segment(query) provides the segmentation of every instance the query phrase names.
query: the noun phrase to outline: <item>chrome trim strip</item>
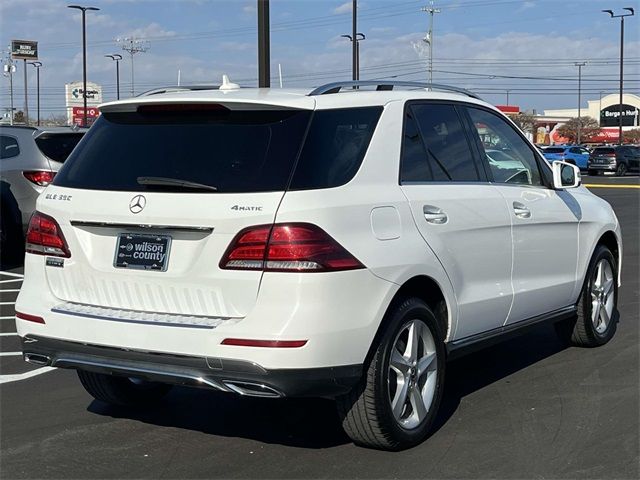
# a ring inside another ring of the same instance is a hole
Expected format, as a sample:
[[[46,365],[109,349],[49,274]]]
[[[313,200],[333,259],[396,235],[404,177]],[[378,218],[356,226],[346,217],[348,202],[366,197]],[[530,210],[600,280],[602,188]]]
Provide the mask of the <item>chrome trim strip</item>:
[[[230,390],[221,384],[212,380],[184,373],[170,372],[148,368],[124,365],[112,364],[112,363],[82,359],[59,357],[52,362],[52,366],[62,368],[67,368],[71,366],[89,366],[101,368],[122,373],[127,373],[153,375],[172,378],[188,380],[199,384],[203,384],[228,393]]]
[[[284,395],[273,388],[269,386],[252,382],[228,380],[223,380],[223,384],[228,388],[239,395],[256,397],[269,398],[284,397]],[[243,388],[243,386],[252,387],[257,387],[258,390],[252,390],[249,388]]]
[[[163,225],[141,224],[116,223],[106,222],[81,221],[72,220],[70,224],[75,227],[111,228],[122,229],[133,228],[157,230],[168,230],[203,233],[212,233],[214,229],[213,227],[196,226],[183,226]]]

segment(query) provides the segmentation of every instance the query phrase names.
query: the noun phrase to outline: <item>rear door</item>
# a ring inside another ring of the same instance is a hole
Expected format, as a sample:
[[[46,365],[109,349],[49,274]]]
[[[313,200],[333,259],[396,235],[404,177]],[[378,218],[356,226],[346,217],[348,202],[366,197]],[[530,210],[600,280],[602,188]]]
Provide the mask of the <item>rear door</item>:
[[[218,264],[235,235],[248,226],[272,223],[293,167],[310,115],[307,110],[236,110],[219,106],[215,108],[175,106],[124,113],[103,113],[70,157],[38,204],[39,210],[58,219],[71,251],[71,258],[65,260],[64,266],[45,266],[50,289],[57,297],[68,302],[138,311],[226,317],[244,317],[254,305],[261,277],[261,271],[222,270]]]
[[[514,292],[513,305],[509,314],[508,323],[513,323],[568,306],[573,302],[578,254],[578,226],[581,216],[579,203],[568,190],[557,191],[548,187],[548,167],[538,164],[536,153],[519,132],[503,118],[491,110],[478,107],[466,107],[471,123],[475,129],[475,139],[480,149],[495,148],[497,144],[516,162],[522,166],[520,172],[509,177],[505,177],[487,162],[489,173],[493,179],[493,185],[506,200],[512,227],[513,247],[513,270],[512,277]]]
[[[500,193],[486,181],[485,172],[475,159],[458,107],[454,104],[419,102],[406,105],[400,179],[403,191],[410,203],[415,223],[425,241],[425,248],[431,248],[447,271],[454,289],[459,309],[458,326],[454,336],[457,340],[501,326],[506,320],[512,300],[511,275],[511,238],[509,212]]]

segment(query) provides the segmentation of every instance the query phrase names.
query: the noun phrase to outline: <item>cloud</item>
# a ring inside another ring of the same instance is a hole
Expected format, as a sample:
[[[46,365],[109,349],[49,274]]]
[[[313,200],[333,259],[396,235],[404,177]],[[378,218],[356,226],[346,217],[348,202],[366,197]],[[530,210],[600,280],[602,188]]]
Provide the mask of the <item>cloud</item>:
[[[536,6],[536,3],[533,1],[524,1],[519,9],[520,11],[532,8]]]
[[[242,10],[243,10],[244,13],[249,14],[255,14],[257,11],[257,9],[255,5],[251,4],[252,5],[245,5]]]
[[[352,12],[352,1],[347,1],[339,6],[335,8],[334,7],[333,14],[339,15],[337,14],[344,14]]]

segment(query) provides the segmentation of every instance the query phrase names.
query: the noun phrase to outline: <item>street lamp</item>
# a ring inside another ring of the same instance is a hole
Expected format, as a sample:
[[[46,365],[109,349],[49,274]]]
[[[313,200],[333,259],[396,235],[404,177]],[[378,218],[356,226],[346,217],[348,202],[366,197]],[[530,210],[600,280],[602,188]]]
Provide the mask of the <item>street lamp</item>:
[[[39,78],[40,76],[39,71],[42,66],[42,62],[37,61],[33,61],[28,63],[36,68],[37,80],[37,125],[40,126],[40,82]]]
[[[582,129],[581,120],[581,71],[583,66],[586,66],[586,62],[575,62],[574,65],[578,67],[578,115],[577,138],[577,144],[580,145],[581,143],[581,127]]]
[[[354,74],[353,76],[356,81],[360,79],[359,77],[360,63],[360,51],[359,46],[360,42],[366,40],[366,36],[362,33],[356,33],[355,46],[355,53]],[[341,37],[346,38],[353,42],[353,36],[344,34],[346,35],[341,35]]]
[[[109,54],[104,56],[112,59],[112,60],[116,62],[116,76],[117,96],[117,100],[121,99],[120,98],[120,93],[119,66],[119,62],[123,57],[119,54]]]
[[[87,127],[87,75],[86,52],[86,11],[97,11],[101,9],[94,7],[86,7],[75,5],[69,5],[68,8],[80,10],[82,13],[82,31],[83,53],[83,127]]]
[[[635,13],[633,8],[629,7],[622,8],[630,13],[614,15],[613,10],[602,10],[602,12],[609,14],[611,18],[621,18],[620,39],[620,68],[619,91],[619,144],[622,145],[623,141],[622,125],[623,125],[622,111],[623,97],[623,71],[624,49],[624,18],[628,16],[633,16]]]

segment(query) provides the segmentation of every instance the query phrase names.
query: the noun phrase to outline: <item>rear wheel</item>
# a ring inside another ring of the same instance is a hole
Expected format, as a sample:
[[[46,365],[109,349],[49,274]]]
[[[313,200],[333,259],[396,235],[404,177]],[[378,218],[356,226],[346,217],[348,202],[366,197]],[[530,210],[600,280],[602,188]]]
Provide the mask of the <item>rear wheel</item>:
[[[615,172],[616,176],[625,176],[627,172],[627,165],[624,163],[619,163],[617,167]]]
[[[109,404],[121,406],[126,406],[133,407],[147,405],[158,401],[168,393],[171,389],[171,385],[109,375],[79,370],[78,375],[82,384],[86,391],[96,399]]]
[[[445,369],[445,350],[438,322],[429,307],[421,299],[411,298],[402,302],[389,312],[391,318],[388,327],[377,346],[363,381],[348,394],[337,399],[338,407],[344,429],[354,443],[368,447],[390,450],[398,450],[414,446],[426,438],[435,418],[442,395]]]
[[[577,306],[577,317],[571,321],[559,324],[557,330],[559,334],[576,346],[593,347],[605,344],[614,336],[617,326],[617,262],[610,250],[603,245],[599,245],[592,258],[584,285]]]

